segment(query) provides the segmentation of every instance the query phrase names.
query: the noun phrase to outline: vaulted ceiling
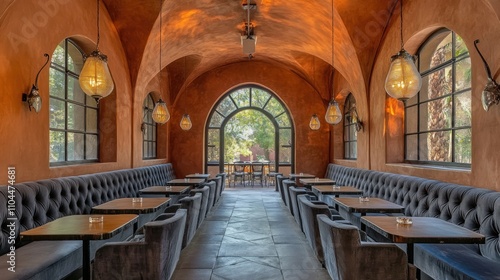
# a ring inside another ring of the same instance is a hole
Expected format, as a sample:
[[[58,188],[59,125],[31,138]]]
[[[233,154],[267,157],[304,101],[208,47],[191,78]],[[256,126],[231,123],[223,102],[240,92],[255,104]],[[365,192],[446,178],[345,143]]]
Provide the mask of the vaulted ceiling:
[[[242,6],[247,1],[235,0],[163,0],[161,11],[162,17],[162,57],[161,68],[175,74],[178,90],[206,72],[229,64],[259,61],[272,64],[294,72],[319,90],[325,89],[325,76],[331,76],[332,52],[332,1],[274,0],[251,0],[258,7],[249,14],[257,37],[256,50],[252,59],[243,53],[240,38],[245,25],[247,15]],[[377,50],[397,0],[334,0],[334,68],[347,78],[356,73],[366,82],[375,58]],[[160,1],[114,0],[103,0],[119,34],[128,59],[133,85],[148,83],[159,71],[159,23]]]

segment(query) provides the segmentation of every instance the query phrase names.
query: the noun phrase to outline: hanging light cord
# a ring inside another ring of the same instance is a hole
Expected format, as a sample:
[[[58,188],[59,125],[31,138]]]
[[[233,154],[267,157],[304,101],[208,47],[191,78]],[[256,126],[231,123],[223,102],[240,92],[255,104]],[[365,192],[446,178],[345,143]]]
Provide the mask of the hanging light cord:
[[[404,49],[403,32],[403,0],[400,0],[400,9],[401,7],[400,16],[400,31],[401,45],[401,49]]]
[[[100,34],[99,21],[100,23],[100,10],[99,12],[100,1],[98,0],[97,3],[97,38],[96,49],[99,50]]]
[[[331,31],[332,45],[332,69],[334,66],[334,0],[332,0],[331,12],[332,14],[332,27]]]
[[[159,55],[159,74],[158,72],[159,78],[159,88],[160,100],[161,98],[162,89],[161,82],[161,67],[162,49],[162,0],[159,0],[160,6],[160,10],[159,14],[160,18],[159,35],[159,50],[160,48]]]

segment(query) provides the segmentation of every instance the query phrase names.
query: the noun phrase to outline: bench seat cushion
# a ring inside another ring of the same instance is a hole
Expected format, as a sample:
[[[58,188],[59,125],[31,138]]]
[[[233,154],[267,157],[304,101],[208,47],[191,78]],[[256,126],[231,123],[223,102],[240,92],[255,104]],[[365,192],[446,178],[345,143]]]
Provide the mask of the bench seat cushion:
[[[68,275],[77,269],[82,265],[82,241],[35,241],[15,250],[16,262],[15,272],[7,271],[10,266],[7,262],[9,259],[7,255],[0,256],[0,271],[2,271],[0,278],[4,280],[11,279],[38,279],[42,280],[47,279],[60,279]]]
[[[435,279],[477,279],[475,280],[483,279],[487,280],[500,279],[500,266],[497,262],[484,257],[480,254],[478,245],[470,244],[466,245],[460,244],[419,244],[415,246],[415,265],[420,269],[430,276]]]

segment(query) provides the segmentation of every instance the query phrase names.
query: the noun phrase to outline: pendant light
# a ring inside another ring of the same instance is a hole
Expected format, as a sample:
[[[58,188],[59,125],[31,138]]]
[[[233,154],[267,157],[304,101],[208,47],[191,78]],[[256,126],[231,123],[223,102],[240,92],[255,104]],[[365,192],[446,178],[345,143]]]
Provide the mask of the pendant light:
[[[339,105],[336,101],[333,92],[332,97],[332,99],[329,103],[325,116],[325,119],[327,123],[332,124],[334,125],[339,123],[342,119],[343,118]],[[332,27],[331,31],[332,45],[332,70],[332,74],[335,69],[334,68],[334,9],[333,0],[332,1]],[[332,83],[332,91],[333,89],[333,81]]]
[[[403,36],[403,0],[400,0],[401,9],[400,16],[400,26],[401,50],[395,55],[391,57],[391,65],[385,83],[385,91],[392,97],[402,101],[406,101],[416,95],[420,91],[422,83],[421,76],[415,64],[415,58],[404,49]]]
[[[97,37],[96,50],[89,55],[84,57],[85,62],[79,77],[79,82],[80,86],[85,93],[95,99],[98,104],[100,99],[109,95],[114,90],[114,84],[107,63],[107,56],[103,54],[99,51],[100,32],[99,23],[100,14],[99,10],[100,2],[101,1],[97,0]]]
[[[167,122],[170,118],[170,116],[166,103],[160,98],[158,102],[156,103],[152,113],[152,118],[156,123],[163,124]],[[159,92],[160,96],[162,95],[161,78],[161,73],[162,67],[161,69],[162,47],[162,35],[161,37],[162,31],[162,0],[160,0],[160,10],[159,17],[160,15],[159,34],[159,74],[158,72],[159,80]]]
[[[320,121],[317,115],[318,114],[313,114],[310,121],[309,125],[310,129],[315,131],[320,129],[321,124],[320,126]]]
[[[180,122],[180,126],[183,130],[187,131],[191,129],[192,125],[192,123],[188,114],[184,114]]]

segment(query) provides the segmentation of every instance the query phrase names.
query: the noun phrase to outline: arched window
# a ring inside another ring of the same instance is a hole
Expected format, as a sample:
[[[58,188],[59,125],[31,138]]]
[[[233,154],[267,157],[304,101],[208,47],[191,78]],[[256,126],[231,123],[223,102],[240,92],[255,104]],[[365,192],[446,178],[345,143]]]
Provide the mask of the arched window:
[[[157,158],[157,127],[156,122],[154,122],[152,118],[152,114],[155,104],[155,103],[150,92],[145,99],[143,105],[143,121],[141,127],[143,134],[143,159],[153,159]]]
[[[294,131],[290,115],[283,103],[272,93],[262,88],[254,86],[244,86],[236,89],[228,93],[219,100],[212,110],[207,121],[205,148],[206,170],[210,172],[216,169],[220,172],[224,171],[225,164],[230,163],[234,160],[253,160],[269,161],[275,169],[285,173],[289,173],[294,170]],[[235,152],[231,145],[235,142],[247,150],[240,155],[240,150]],[[233,136],[236,127],[244,129],[242,134]],[[241,127],[242,122],[250,125],[245,129]],[[249,143],[244,147],[243,143]]]
[[[87,162],[97,162],[99,159],[99,131],[98,127],[99,111],[95,100],[84,93],[81,89],[78,81],[80,72],[83,66],[83,52],[74,42],[69,39],[64,39],[56,48],[52,56],[49,77],[49,96],[50,94],[49,107],[50,151],[49,160],[51,165],[69,164]]]
[[[449,164],[470,167],[471,159],[471,64],[469,53],[467,47],[461,37],[449,30],[445,29],[436,32],[425,41],[418,52],[418,65],[422,78],[422,88],[418,95],[406,102],[405,107],[405,159],[410,162],[437,164]]]
[[[344,108],[344,159],[357,159],[357,124],[355,123],[354,110],[356,106],[356,101],[351,92],[347,97],[345,101]]]

